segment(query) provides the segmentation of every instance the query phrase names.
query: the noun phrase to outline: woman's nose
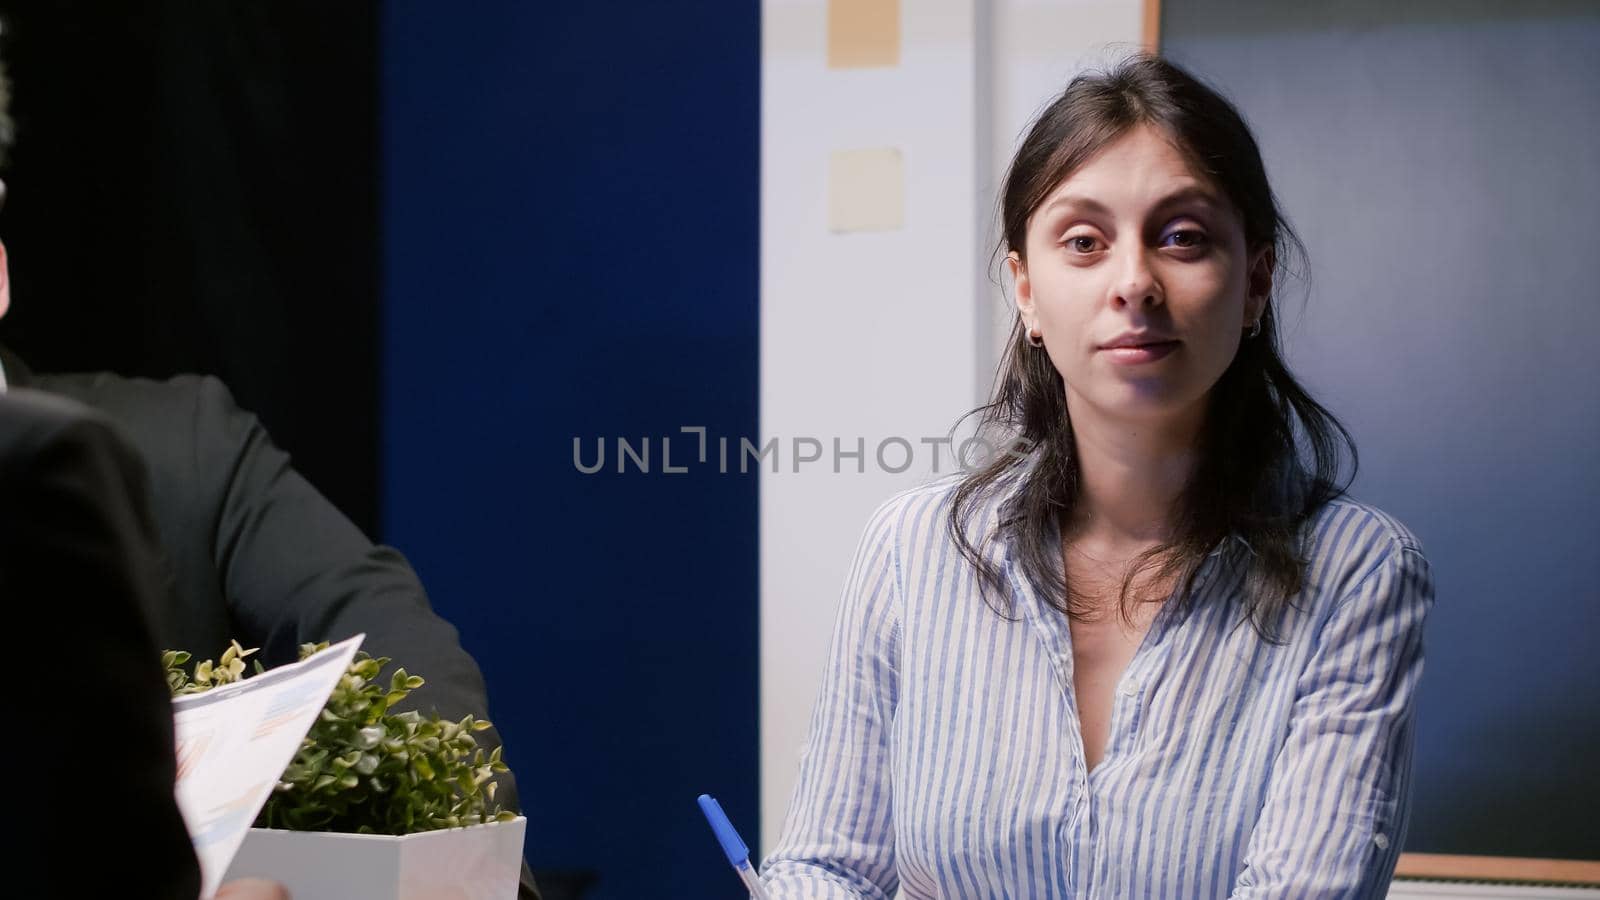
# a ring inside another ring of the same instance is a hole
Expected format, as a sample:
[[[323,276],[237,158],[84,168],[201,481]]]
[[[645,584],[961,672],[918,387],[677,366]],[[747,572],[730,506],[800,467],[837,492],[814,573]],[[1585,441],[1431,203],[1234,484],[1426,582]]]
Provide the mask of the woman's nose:
[[[1118,275],[1113,285],[1111,300],[1113,306],[1129,306],[1148,307],[1162,302],[1161,290],[1147,261],[1143,247],[1136,247],[1124,252]]]

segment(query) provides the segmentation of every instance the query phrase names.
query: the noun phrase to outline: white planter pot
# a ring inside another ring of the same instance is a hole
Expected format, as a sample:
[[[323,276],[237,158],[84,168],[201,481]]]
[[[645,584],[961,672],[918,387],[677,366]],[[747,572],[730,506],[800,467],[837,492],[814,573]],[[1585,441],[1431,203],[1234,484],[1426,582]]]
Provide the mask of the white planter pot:
[[[246,877],[268,878],[286,885],[295,900],[515,900],[520,875],[526,818],[402,836],[299,832],[271,829],[251,829],[230,866],[225,880]]]

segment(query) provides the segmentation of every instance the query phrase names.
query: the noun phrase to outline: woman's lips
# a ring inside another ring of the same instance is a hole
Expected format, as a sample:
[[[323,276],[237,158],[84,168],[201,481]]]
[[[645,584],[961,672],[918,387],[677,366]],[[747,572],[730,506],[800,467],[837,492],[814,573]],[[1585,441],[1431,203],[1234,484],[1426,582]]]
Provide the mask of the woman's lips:
[[[1164,358],[1177,348],[1180,342],[1172,340],[1134,346],[1103,348],[1101,352],[1108,354],[1112,361],[1119,364],[1138,364],[1151,362]]]

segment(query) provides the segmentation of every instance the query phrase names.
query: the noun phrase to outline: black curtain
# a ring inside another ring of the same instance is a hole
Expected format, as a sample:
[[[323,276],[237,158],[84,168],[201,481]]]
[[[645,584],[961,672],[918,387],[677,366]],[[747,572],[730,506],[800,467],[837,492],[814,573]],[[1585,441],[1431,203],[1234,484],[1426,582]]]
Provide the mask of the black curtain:
[[[379,260],[377,39],[379,6],[375,0],[153,0],[149,2],[0,0],[4,57],[12,81],[16,142],[3,177],[9,187],[0,227],[12,264],[13,309],[0,324],[0,338],[39,371],[107,370],[153,378],[195,371],[220,376],[294,457],[299,468],[370,534],[378,523]]]

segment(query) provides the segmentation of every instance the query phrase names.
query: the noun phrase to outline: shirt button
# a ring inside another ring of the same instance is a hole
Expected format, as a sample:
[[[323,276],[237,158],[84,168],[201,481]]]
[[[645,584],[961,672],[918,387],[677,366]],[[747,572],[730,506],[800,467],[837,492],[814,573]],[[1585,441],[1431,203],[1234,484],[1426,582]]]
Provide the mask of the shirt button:
[[[1390,842],[1387,836],[1381,833],[1377,833],[1374,838],[1374,843],[1380,850],[1388,848]]]
[[[1139,691],[1139,685],[1135,682],[1130,682],[1126,683],[1119,689],[1119,693],[1126,697],[1134,697],[1138,695]]]

